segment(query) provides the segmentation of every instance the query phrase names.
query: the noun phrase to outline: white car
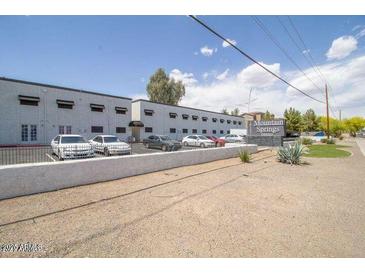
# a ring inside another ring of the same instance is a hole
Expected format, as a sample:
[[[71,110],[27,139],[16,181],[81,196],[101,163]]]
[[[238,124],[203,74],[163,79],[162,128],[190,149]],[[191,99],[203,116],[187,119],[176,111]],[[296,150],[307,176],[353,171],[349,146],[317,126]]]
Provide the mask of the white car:
[[[66,134],[64,135],[59,135],[54,138],[51,142],[51,147],[54,154],[56,154],[59,159],[60,160],[78,158],[94,157],[94,151],[91,145],[87,141],[83,136],[77,135]]]
[[[243,142],[245,141],[244,137],[236,134],[228,134],[219,138],[222,139],[226,141],[227,143],[236,142]]]
[[[215,147],[215,142],[202,135],[190,135],[183,138],[182,143],[185,146],[196,146],[204,148],[207,147]]]
[[[106,156],[114,155],[131,154],[131,147],[126,143],[121,141],[117,136],[111,135],[98,135],[91,139],[90,142],[95,152],[102,153]]]

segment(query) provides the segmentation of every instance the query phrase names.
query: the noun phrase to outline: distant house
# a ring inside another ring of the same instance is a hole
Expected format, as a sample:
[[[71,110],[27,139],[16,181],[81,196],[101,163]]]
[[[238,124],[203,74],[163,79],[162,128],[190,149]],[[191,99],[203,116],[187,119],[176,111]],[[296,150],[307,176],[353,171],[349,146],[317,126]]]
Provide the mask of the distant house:
[[[250,112],[248,113],[243,113],[241,116],[243,117],[246,124],[246,129],[248,126],[248,121],[254,121],[252,120],[258,121],[262,120],[264,116],[265,113],[263,112]]]

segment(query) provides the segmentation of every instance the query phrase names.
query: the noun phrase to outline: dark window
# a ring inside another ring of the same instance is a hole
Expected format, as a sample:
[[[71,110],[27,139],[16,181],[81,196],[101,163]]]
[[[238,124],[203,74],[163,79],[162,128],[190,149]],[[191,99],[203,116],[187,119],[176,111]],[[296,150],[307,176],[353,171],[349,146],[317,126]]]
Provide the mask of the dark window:
[[[237,121],[233,121],[233,124],[236,125],[237,123]]]
[[[171,118],[176,118],[177,117],[177,113],[171,113],[170,111],[169,116]]]
[[[196,134],[197,133],[197,129],[192,129],[192,133],[194,134],[195,133]]]
[[[220,119],[220,123],[224,123],[225,120],[224,119]]]
[[[240,126],[242,124],[240,120],[238,123]]]
[[[124,107],[120,107],[116,106],[115,108],[116,114],[127,114],[125,113],[129,110],[128,109]]]
[[[56,102],[58,106],[58,108],[67,109],[73,109],[74,101],[70,101],[62,100],[57,99]]]
[[[100,136],[95,137],[94,140],[93,138],[94,142],[102,143],[102,137]]]
[[[212,118],[212,120],[214,123],[217,122],[217,118]]]
[[[220,134],[224,134],[224,131],[222,130],[220,130]]]
[[[184,114],[182,114],[182,118],[185,120],[188,120],[189,116],[190,115]]]
[[[194,115],[192,116],[192,120],[198,120],[198,116]]]
[[[212,130],[212,133],[215,134],[216,134],[216,130]]]
[[[203,129],[202,132],[202,134],[207,134],[207,130],[205,129]]]
[[[206,122],[208,119],[207,117],[202,117],[202,121]]]
[[[176,128],[170,128],[170,133],[176,133]]]
[[[152,110],[144,109],[145,116],[153,116],[154,111]]]
[[[227,130],[227,134],[230,134],[230,130]]]
[[[105,107],[104,105],[94,104],[90,104],[91,111],[98,112],[103,112]]]
[[[227,120],[227,123],[230,124],[231,122],[231,120]]]
[[[21,105],[27,105],[34,106],[38,106],[38,101],[39,103],[40,99],[39,97],[27,96],[19,95],[18,98],[20,102]]]
[[[152,133],[153,132],[153,128],[151,127],[145,127],[145,132],[147,132]]]
[[[116,133],[126,133],[126,128],[124,127],[116,127]]]
[[[58,144],[60,139],[60,136],[57,136],[54,140],[55,143]]]
[[[21,134],[22,141],[24,142],[28,141],[28,125],[22,125],[21,128],[22,129]]]
[[[71,126],[67,126],[61,125],[59,127],[59,134],[71,134],[71,130],[72,128]]]
[[[92,126],[91,128],[91,132],[94,133],[103,133],[103,126]]]
[[[188,129],[182,129],[182,133],[188,133]]]

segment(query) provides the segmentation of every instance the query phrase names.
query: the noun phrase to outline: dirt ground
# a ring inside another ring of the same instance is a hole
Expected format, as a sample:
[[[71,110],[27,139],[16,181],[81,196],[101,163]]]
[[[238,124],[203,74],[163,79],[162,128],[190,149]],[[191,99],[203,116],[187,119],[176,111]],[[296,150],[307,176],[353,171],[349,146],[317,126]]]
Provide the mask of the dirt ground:
[[[266,151],[255,154],[251,164],[243,164],[236,158],[174,169],[102,183],[0,201],[0,245],[25,243],[40,244],[43,250],[36,252],[0,252],[1,257],[365,257],[365,158],[354,141],[349,149],[353,153],[352,157],[328,159],[304,158],[308,163],[297,167],[278,163],[274,152]]]

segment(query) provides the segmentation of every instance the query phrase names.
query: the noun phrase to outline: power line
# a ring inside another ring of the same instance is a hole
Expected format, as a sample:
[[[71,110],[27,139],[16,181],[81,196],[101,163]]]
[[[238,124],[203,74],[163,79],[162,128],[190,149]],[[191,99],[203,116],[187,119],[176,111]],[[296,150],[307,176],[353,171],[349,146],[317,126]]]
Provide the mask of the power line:
[[[294,60],[289,54],[286,50],[279,42],[275,37],[260,19],[256,16],[251,16],[254,20],[257,25],[261,28],[270,39],[284,54],[295,67],[312,83],[314,87],[316,87],[322,94],[323,90],[316,84],[315,84],[313,80],[309,78],[309,77]]]
[[[304,95],[318,102],[325,104],[326,103],[310,95],[305,92],[294,86],[284,79],[275,73],[270,70],[265,66],[261,64],[252,57],[243,51],[227,39],[214,30],[199,19],[193,15],[189,15],[190,19],[191,18],[208,30],[215,35],[227,43],[235,49],[244,56],[262,68],[266,71],[286,84]]]

